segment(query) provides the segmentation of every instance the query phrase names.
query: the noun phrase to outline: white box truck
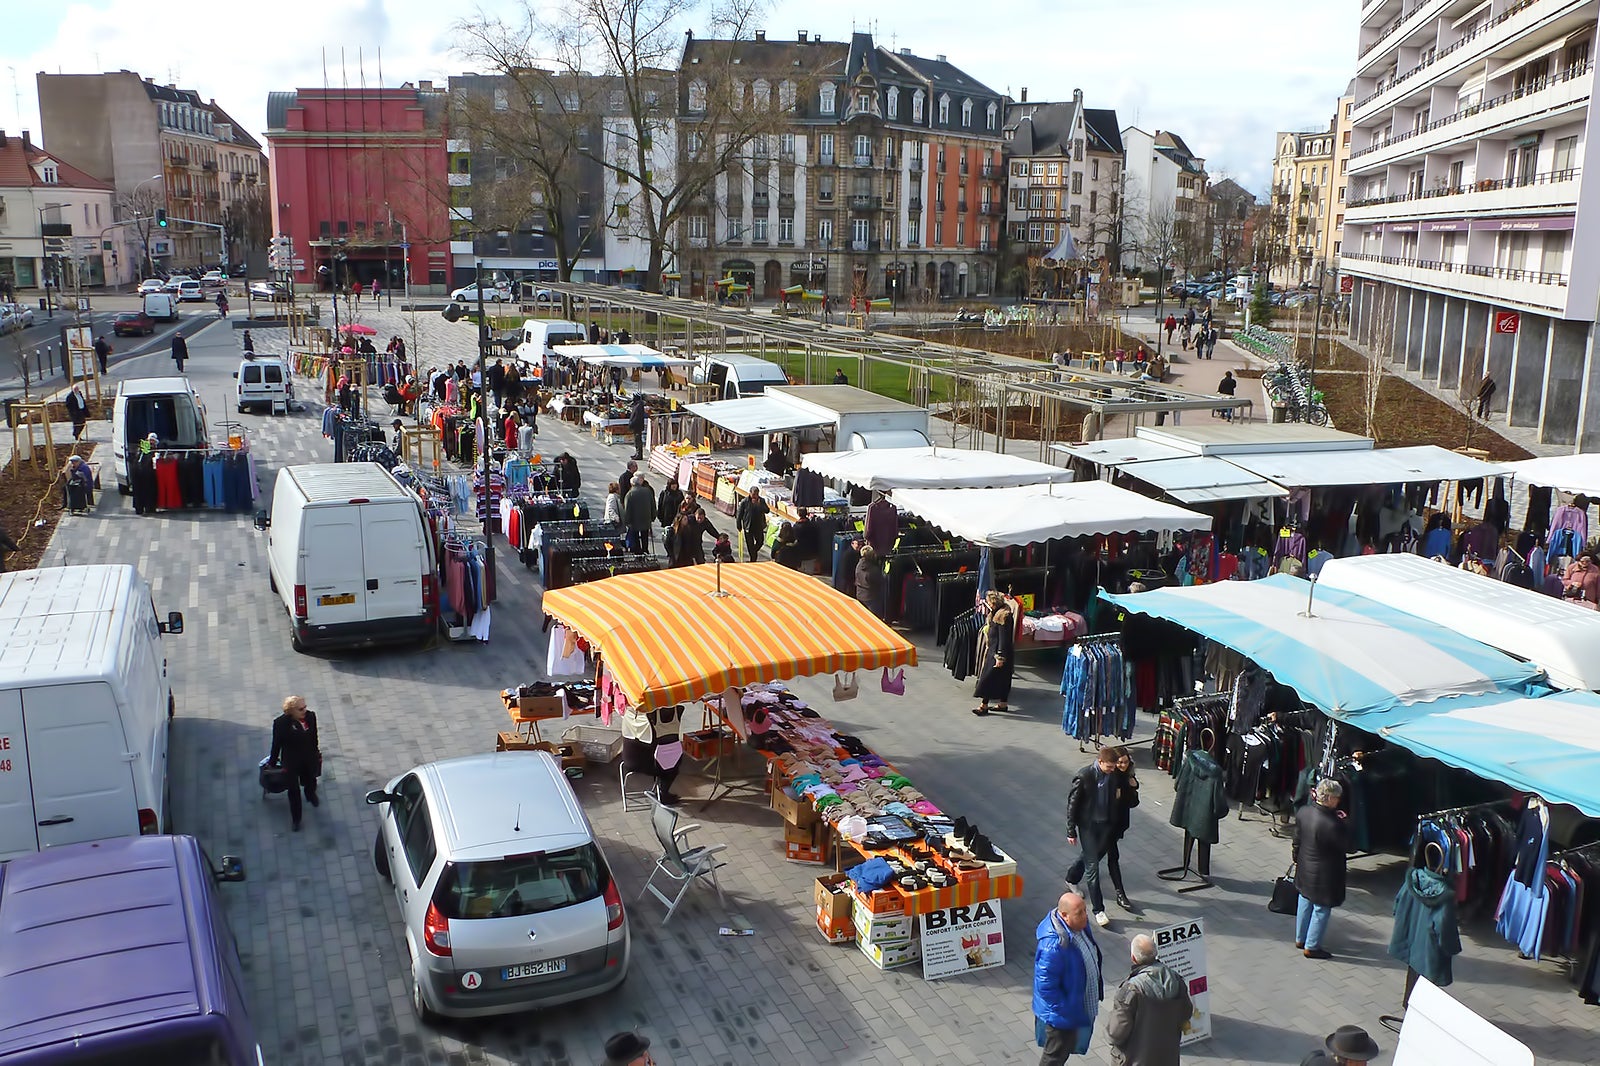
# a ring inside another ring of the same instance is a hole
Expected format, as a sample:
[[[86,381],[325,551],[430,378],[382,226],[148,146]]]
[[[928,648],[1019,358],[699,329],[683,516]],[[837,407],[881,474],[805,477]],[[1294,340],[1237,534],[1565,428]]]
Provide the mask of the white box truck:
[[[415,641],[431,637],[437,630],[439,604],[436,559],[421,500],[376,463],[334,463],[284,467],[277,475],[270,510],[257,512],[255,525],[268,533],[269,585],[282,601],[292,623],[292,644],[298,652],[314,646],[344,646]]]
[[[163,635],[182,633],[182,615],[175,611],[158,620],[149,586],[131,565],[95,565],[35,569],[0,575],[0,860],[64,844],[170,831],[168,771],[168,722],[175,708],[162,641]]]

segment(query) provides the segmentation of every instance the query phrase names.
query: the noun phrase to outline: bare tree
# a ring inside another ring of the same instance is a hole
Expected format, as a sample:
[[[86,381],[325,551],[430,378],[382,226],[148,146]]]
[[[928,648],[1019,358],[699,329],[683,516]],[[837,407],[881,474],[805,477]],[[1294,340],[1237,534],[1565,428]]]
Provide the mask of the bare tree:
[[[1366,354],[1366,364],[1362,373],[1362,407],[1365,423],[1365,435],[1377,441],[1379,437],[1378,413],[1387,374],[1384,365],[1388,358],[1393,339],[1395,294],[1391,290],[1379,296],[1375,303],[1374,313],[1377,317],[1372,322]]]
[[[141,273],[145,278],[153,274],[153,260],[151,252],[151,234],[156,222],[156,212],[164,202],[163,194],[153,184],[147,185],[142,184],[127,193],[118,193],[115,201],[117,214],[124,220],[131,222],[130,227],[138,238],[143,265]]]
[[[230,264],[242,261],[253,251],[264,249],[269,238],[271,225],[270,210],[264,189],[258,187],[228,205],[222,215],[224,242]]]

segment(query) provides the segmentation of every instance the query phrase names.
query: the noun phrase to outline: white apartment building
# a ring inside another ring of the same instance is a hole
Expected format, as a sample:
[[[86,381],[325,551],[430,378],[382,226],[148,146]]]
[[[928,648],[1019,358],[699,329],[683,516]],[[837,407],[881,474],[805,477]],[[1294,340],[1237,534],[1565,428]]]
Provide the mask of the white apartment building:
[[[1593,50],[1600,0],[1365,0],[1362,7],[1340,269],[1353,276],[1352,336],[1444,390],[1474,392],[1484,376],[1494,379],[1493,417],[1510,425],[1535,428],[1541,441],[1589,450],[1600,447],[1600,360],[1596,359],[1594,326],[1600,279],[1600,174],[1584,172],[1595,75]]]
[[[1125,157],[1123,198],[1126,204],[1122,221],[1124,266],[1154,267],[1157,256],[1150,243],[1158,231],[1166,229],[1175,243],[1181,243],[1193,233],[1201,232],[1209,224],[1208,180],[1204,159],[1194,155],[1181,137],[1169,131],[1156,130],[1153,134],[1133,126],[1121,131]],[[1171,218],[1170,228],[1162,224],[1162,219]]]

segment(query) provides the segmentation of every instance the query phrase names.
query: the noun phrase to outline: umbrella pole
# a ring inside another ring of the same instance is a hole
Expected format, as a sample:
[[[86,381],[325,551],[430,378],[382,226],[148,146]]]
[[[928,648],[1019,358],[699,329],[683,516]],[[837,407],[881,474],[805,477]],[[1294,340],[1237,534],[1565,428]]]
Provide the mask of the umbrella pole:
[[[1301,615],[1301,617],[1314,618],[1313,608],[1314,594],[1317,579],[1317,575],[1309,575],[1308,601],[1306,610]]]
[[[714,598],[726,598],[732,594],[722,589],[720,574],[722,563],[720,559],[715,562],[716,574],[716,588],[710,595]]]

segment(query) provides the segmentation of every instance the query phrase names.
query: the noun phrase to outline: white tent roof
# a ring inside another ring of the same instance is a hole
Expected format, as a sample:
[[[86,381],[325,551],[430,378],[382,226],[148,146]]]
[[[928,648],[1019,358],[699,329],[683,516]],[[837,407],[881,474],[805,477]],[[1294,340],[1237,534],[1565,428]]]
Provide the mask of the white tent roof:
[[[811,428],[834,424],[834,418],[813,410],[806,410],[776,395],[760,395],[752,397],[688,404],[686,410],[703,418],[713,425],[740,436],[749,436]]]
[[[1194,456],[1129,464],[1122,472],[1158,488],[1184,503],[1286,496],[1289,492],[1279,485],[1261,478],[1221,458],[1209,456]]]
[[[1080,444],[1053,444],[1052,448],[1061,453],[1099,465],[1118,467],[1126,464],[1187,457],[1196,454],[1168,444],[1139,437],[1127,437],[1087,442]]]
[[[1536,458],[1507,463],[1506,467],[1520,480],[1537,485],[1553,487],[1563,491],[1600,497],[1600,454],[1587,453]]]
[[[802,459],[803,466],[829,478],[875,490],[987,488],[1071,481],[1073,474],[1064,468],[1004,453],[948,448],[924,447],[896,447],[807,454]]]
[[[1600,691],[1600,614],[1551,597],[1409,554],[1381,554],[1332,560],[1321,569],[1318,584],[1378,600],[1405,614],[1446,627],[1544,669],[1553,684],[1566,688]]]
[[[1505,468],[1432,445],[1388,449],[1238,454],[1226,456],[1229,463],[1284,486],[1297,487],[1375,485],[1441,480],[1477,479],[1506,473]]]
[[[591,364],[608,366],[633,367],[681,366],[694,364],[697,360],[666,356],[657,350],[643,344],[630,343],[626,344],[570,344],[561,346],[560,354],[565,357],[574,358]]]
[[[949,532],[981,546],[1004,547],[1041,542],[1057,537],[1143,532],[1173,532],[1211,528],[1211,517],[1134,493],[1102,481],[957,490],[935,489],[903,489],[893,495],[896,505]]]

